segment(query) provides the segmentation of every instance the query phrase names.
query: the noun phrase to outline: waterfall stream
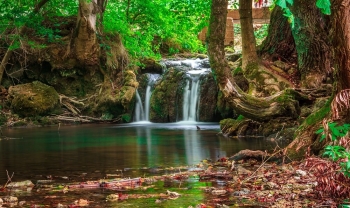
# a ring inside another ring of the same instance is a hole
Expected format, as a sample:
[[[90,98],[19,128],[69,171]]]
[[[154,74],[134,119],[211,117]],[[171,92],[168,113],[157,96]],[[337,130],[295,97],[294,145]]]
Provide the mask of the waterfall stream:
[[[152,92],[151,89],[155,83],[159,76],[159,74],[151,74],[147,73],[148,82],[144,98],[144,106],[141,97],[138,90],[136,92],[136,101],[134,117],[134,121],[138,122],[143,121],[149,121],[149,117],[150,101],[151,96]]]
[[[186,59],[184,60],[178,60],[172,61],[167,60],[166,63],[167,67],[176,67],[181,68],[186,71],[186,82],[185,86],[183,90],[183,94],[182,113],[183,111],[182,120],[184,122],[194,122],[198,121],[198,117],[200,94],[200,86],[201,76],[206,73],[210,72],[210,67],[207,59]]]

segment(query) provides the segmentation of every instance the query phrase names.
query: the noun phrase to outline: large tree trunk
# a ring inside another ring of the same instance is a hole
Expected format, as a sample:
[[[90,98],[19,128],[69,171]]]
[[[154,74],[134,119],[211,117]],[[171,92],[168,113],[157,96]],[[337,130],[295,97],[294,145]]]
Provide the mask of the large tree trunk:
[[[271,14],[270,22],[268,30],[268,35],[262,44],[260,48],[259,53],[262,57],[265,57],[273,61],[281,59],[282,61],[291,63],[296,62],[296,50],[293,36],[292,35],[290,24],[288,21],[288,18],[283,15],[284,13],[280,6],[275,6]]]
[[[244,71],[247,68],[248,64],[253,64],[257,62],[258,58],[256,48],[256,42],[254,34],[253,24],[252,11],[252,0],[239,0],[239,5],[240,23],[241,27],[242,47],[242,67]]]
[[[12,45],[14,44],[15,40],[10,44],[10,46],[6,52],[1,62],[0,67],[0,85],[2,80],[3,74],[5,70],[9,60],[11,58],[13,51],[11,48]],[[49,0],[41,0],[35,7],[33,11],[29,16],[30,17],[34,14],[38,13],[40,10]],[[20,36],[24,34],[25,32],[25,26],[21,26],[23,27],[20,27],[17,34]]]
[[[334,110],[344,111],[346,112],[335,112],[340,115],[335,119],[341,119],[346,122],[350,122],[349,103],[350,75],[350,0],[332,0],[331,4],[332,6],[331,24],[332,38],[332,44],[334,51],[333,55],[334,57],[334,67],[337,73],[338,85],[338,95],[336,95],[331,107],[329,103],[324,106],[321,110],[313,114],[313,118],[309,116],[302,126],[305,127],[296,133],[297,135],[294,141],[286,148],[286,152],[290,155],[297,155],[299,150],[299,154],[303,154],[309,146],[312,151],[317,152],[321,149],[323,149],[323,143],[316,141],[317,137],[315,132],[322,123],[322,118],[330,118],[330,113],[331,109],[334,117]],[[338,108],[333,106],[334,102],[340,102]],[[307,121],[314,121],[308,125]],[[338,97],[338,101],[334,101]]]
[[[331,15],[332,22],[333,40],[335,64],[334,65],[338,73],[339,84],[338,91],[345,89],[350,89],[350,0],[333,0],[331,6],[332,4],[332,17]]]
[[[74,41],[75,56],[78,61],[82,66],[97,65],[99,64],[99,46],[96,33],[96,14],[98,10],[97,8],[96,10],[97,0],[94,0],[88,3],[84,0],[79,0],[79,10],[77,22],[76,35]]]
[[[308,88],[317,88],[327,79],[327,75],[331,73],[330,60],[331,53],[330,44],[328,40],[328,33],[327,23],[325,15],[322,15],[320,9],[316,7],[315,3],[308,0],[295,0],[291,10],[294,16],[294,28],[292,28],[292,32],[295,42],[298,55],[298,63],[301,76],[301,86]]]
[[[332,103],[332,107],[333,119],[341,119],[346,122],[350,122],[350,99],[349,101],[350,93],[350,0],[332,0],[332,17],[331,15],[333,36],[334,59],[335,61],[334,67],[337,73],[336,72],[338,82],[337,91],[338,93]]]
[[[232,76],[227,62],[225,58],[224,43],[226,23],[227,7],[228,2],[225,0],[213,0],[211,7],[211,14],[209,28],[209,34],[208,41],[209,39],[208,50],[211,67],[218,83],[219,87],[228,103],[233,107],[236,112],[254,120],[268,120],[275,117],[282,116],[289,116],[294,117],[298,116],[298,103],[285,94],[292,91],[285,91],[277,93],[273,96],[265,98],[259,98],[259,99],[244,93],[232,80]]]

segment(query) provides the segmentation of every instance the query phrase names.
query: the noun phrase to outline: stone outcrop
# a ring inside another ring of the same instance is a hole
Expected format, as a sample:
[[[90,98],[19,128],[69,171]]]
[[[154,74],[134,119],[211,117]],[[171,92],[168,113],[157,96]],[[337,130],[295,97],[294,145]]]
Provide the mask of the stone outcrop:
[[[35,81],[31,83],[17,85],[15,86],[11,86],[8,91],[9,95],[9,100],[11,104],[11,108],[13,112],[21,116],[27,117],[36,116],[42,116],[49,115],[52,113],[59,111],[60,107],[59,99],[59,95],[53,87],[49,86],[38,81]]]

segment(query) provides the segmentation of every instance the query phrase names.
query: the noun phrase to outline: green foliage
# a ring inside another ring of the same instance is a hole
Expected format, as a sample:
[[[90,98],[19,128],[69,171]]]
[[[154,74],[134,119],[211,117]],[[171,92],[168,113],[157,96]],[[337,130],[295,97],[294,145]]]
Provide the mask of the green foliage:
[[[345,149],[344,147],[335,145],[336,146],[330,145],[328,145],[325,149],[325,153],[324,151],[323,156],[331,158],[334,161],[342,160],[344,162],[340,162],[340,167],[343,169],[341,170],[345,176],[350,177],[350,159],[349,161],[350,156],[350,152]]]
[[[275,0],[274,4],[275,3],[278,7],[279,6],[283,9],[284,13],[284,17],[285,15],[288,19],[289,24],[290,23],[293,28],[294,26],[294,16],[289,8],[289,6],[293,6],[294,0]]]
[[[237,121],[242,121],[246,118],[242,115],[239,115],[236,120]]]
[[[330,158],[334,161],[337,162],[335,161],[341,160],[340,165],[345,176],[350,177],[350,152],[343,147],[344,146],[334,145],[329,145],[325,147],[325,152],[324,150],[323,156]],[[337,141],[339,139],[345,136],[346,136],[350,129],[350,124],[337,125],[337,123],[335,122],[328,122],[327,124],[329,132],[328,132],[323,128],[322,128],[315,132],[318,134],[322,134],[320,141],[322,141],[328,136],[330,137],[333,143]],[[325,135],[328,133],[330,135]]]
[[[331,13],[330,5],[331,6],[330,0],[317,0],[316,5],[321,11],[323,14],[330,15]]]
[[[198,39],[197,35],[208,23],[210,8],[210,1],[192,0],[171,0],[173,1],[157,0],[153,1],[149,0],[134,0],[128,6],[128,1],[109,1],[105,12],[103,25],[106,32],[119,32],[123,38],[123,43],[133,57],[137,57],[141,58],[148,57],[159,59],[161,50],[167,53],[172,54],[183,51],[198,52],[204,52],[205,48]]]
[[[331,131],[327,133],[330,135],[332,141],[338,140],[336,139],[342,137],[343,137],[347,134],[350,129],[350,124],[344,124],[339,126],[336,122],[330,122],[326,125],[328,125],[328,129]],[[315,133],[320,134],[322,133],[320,140],[322,142],[326,137],[327,136],[324,128],[321,128]]]
[[[160,59],[163,52],[172,54],[185,51],[192,52],[205,52],[206,49],[198,39],[197,35],[208,23],[211,1],[193,0],[137,0],[129,1],[109,0],[103,15],[98,15],[99,36],[108,33],[118,33],[122,36],[122,40],[130,55],[136,58],[150,57],[156,59]],[[17,49],[21,46],[17,42],[21,37],[15,34],[18,29],[24,25],[31,30],[30,34],[42,39],[43,37],[49,42],[54,42],[60,40],[60,25],[64,24],[63,19],[58,17],[69,17],[77,15],[79,1],[59,0],[51,0],[46,3],[39,13],[33,14],[37,1],[21,0],[19,1],[0,1],[0,27],[1,31],[7,31],[12,34],[11,39],[15,41],[11,49]],[[108,45],[102,45],[103,49],[108,49]],[[33,44],[34,47],[41,46]]]
[[[260,28],[254,31],[254,36],[255,34],[256,41],[258,45],[262,43],[262,41],[266,38],[268,34],[268,30],[269,24],[263,24]]]
[[[121,116],[123,122],[125,123],[129,123],[131,120],[131,115],[129,114],[123,114],[122,117]]]

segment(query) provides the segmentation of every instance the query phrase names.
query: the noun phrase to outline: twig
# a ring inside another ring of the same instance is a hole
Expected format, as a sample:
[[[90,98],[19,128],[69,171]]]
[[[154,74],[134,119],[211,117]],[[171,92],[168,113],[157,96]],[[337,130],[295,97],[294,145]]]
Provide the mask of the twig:
[[[250,177],[247,178],[242,181],[241,184],[242,184],[247,181],[254,177],[253,175],[262,167],[263,167],[264,164],[268,161],[274,156],[278,153],[280,153],[283,149],[280,150],[274,153],[268,158],[264,161],[262,163],[250,176]]]
[[[11,182],[13,181],[11,180],[14,175],[14,171],[11,176],[10,178],[9,174],[7,169],[6,171],[8,180],[7,181],[3,187],[3,188],[7,188],[6,187],[10,181]]]

